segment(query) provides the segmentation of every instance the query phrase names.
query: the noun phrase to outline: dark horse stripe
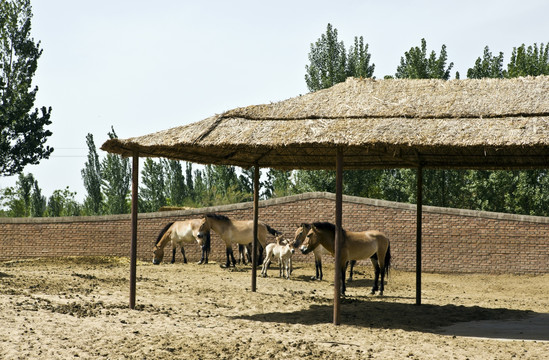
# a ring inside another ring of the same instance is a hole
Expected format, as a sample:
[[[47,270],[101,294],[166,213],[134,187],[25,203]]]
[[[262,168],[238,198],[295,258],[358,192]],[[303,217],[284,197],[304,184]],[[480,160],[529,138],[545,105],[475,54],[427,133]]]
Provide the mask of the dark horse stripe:
[[[155,245],[159,245],[158,244],[162,237],[166,232],[174,223],[175,222],[170,222],[172,223],[167,224],[162,230],[159,234],[157,239],[155,243]]]

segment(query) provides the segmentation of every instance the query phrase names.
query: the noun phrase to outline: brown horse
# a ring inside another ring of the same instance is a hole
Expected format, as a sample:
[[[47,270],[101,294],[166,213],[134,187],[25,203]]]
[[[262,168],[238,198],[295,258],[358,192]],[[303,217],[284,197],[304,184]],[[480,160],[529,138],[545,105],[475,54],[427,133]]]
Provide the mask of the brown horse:
[[[322,280],[323,276],[322,267],[322,255],[331,253],[327,250],[322,245],[318,245],[313,251],[314,256],[315,260],[315,276],[311,277],[311,280]],[[312,224],[308,223],[302,223],[295,231],[294,241],[295,247],[299,247],[302,244],[311,228]],[[352,281],[353,271],[354,266],[356,263],[355,259],[350,262],[350,273],[348,281]]]
[[[342,295],[345,295],[345,274],[348,261],[355,260],[360,260],[370,258],[375,270],[375,276],[374,285],[372,289],[372,294],[379,290],[379,295],[383,296],[385,274],[388,273],[390,265],[390,246],[388,238],[382,233],[378,231],[351,232],[342,230],[343,236],[341,244],[341,250],[340,263],[341,265]],[[312,224],[311,228],[300,248],[302,253],[306,254],[312,251],[320,245],[324,246],[330,253],[335,254],[335,225],[327,222],[318,222]],[[379,288],[378,286],[379,276],[381,273],[381,283]],[[377,254],[377,259],[372,256]]]
[[[236,261],[233,254],[232,247],[233,243],[248,245],[253,242],[253,220],[230,220],[227,216],[214,214],[207,214],[200,220],[200,224],[197,235],[199,244],[201,244],[206,234],[212,230],[216,232],[221,238],[225,242],[227,259],[225,267],[229,267],[231,264],[235,267]],[[280,233],[264,223],[258,221],[258,231],[259,253],[258,264],[262,264],[262,254],[266,244],[267,232],[274,236],[281,235]]]
[[[187,259],[185,255],[183,244],[198,242],[198,229],[202,219],[189,219],[191,220],[178,221],[167,224],[161,231],[158,236],[153,251],[153,264],[158,265],[162,261],[164,254],[164,248],[170,241],[172,245],[172,257],[171,264],[175,263],[176,247],[180,246],[183,257],[183,262],[187,264]],[[208,263],[208,256],[210,249],[210,234],[207,232],[205,241],[201,241],[200,244],[202,247],[202,257],[198,264]]]

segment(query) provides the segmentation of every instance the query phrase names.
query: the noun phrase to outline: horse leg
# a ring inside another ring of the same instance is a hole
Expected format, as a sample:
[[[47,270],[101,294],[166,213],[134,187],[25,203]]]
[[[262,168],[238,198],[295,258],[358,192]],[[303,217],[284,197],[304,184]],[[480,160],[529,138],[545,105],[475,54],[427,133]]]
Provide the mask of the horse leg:
[[[226,246],[226,262],[222,267],[226,268],[230,267],[230,258],[232,255],[232,248],[229,244],[229,246]]]
[[[371,293],[373,296],[377,290],[378,292],[378,284],[380,272],[380,266],[378,262],[377,255],[374,259],[374,257],[371,257],[371,261],[374,268],[375,274],[374,279],[374,283]]]
[[[252,245],[251,243],[247,245],[246,244],[247,253],[246,251],[246,256],[248,260],[248,261],[251,265],[252,261],[252,256],[251,258],[252,252]]]
[[[347,262],[345,262],[341,269],[341,295],[344,296],[345,296],[346,286],[345,281],[345,277],[347,265]]]
[[[181,247],[181,251],[183,258],[183,263],[185,264],[187,263],[187,259],[185,255],[184,247],[182,245]]]
[[[236,266],[236,259],[235,259],[233,251],[232,246],[229,246],[229,255],[231,258],[233,268],[234,267]]]
[[[172,257],[171,264],[174,264],[175,262],[176,250],[175,246],[172,250]]]
[[[350,274],[348,280],[350,282],[352,282],[353,272],[354,267],[356,263],[356,260],[351,260],[350,263]]]
[[[261,264],[262,262],[263,256],[263,252],[264,248],[261,244],[261,243],[258,242],[258,251],[259,249],[258,256],[258,264]]]

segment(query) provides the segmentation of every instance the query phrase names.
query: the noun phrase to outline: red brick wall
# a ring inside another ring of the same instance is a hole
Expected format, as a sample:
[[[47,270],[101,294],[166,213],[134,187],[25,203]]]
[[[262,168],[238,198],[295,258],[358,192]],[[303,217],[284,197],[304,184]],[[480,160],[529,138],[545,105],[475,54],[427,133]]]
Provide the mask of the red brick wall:
[[[549,218],[438,208],[425,206],[423,216],[423,270],[438,272],[526,273],[533,274],[549,273]],[[59,218],[0,218],[0,260],[52,256],[85,256],[104,255],[129,256],[131,231],[129,214],[114,216]],[[392,263],[395,268],[406,270],[415,270],[416,213],[414,205],[344,196],[343,213],[343,227],[348,230],[378,229],[385,232],[391,241]],[[260,202],[259,218],[289,238],[293,237],[296,226],[302,222],[325,221],[334,222],[335,195],[326,193],[310,193]],[[169,222],[181,219],[197,218],[206,213],[214,212],[226,215],[234,219],[252,219],[252,207],[251,202],[217,207],[160,213],[140,214],[138,226],[138,258],[149,261],[152,257],[152,248],[159,231]],[[212,232],[212,247],[211,260],[223,262],[225,258],[224,244],[216,234]],[[189,261],[199,261],[200,249],[195,243],[184,246]],[[312,261],[312,255],[296,254],[296,261]],[[171,253],[166,249],[164,261],[169,261]],[[176,261],[181,261],[181,255],[178,250]]]

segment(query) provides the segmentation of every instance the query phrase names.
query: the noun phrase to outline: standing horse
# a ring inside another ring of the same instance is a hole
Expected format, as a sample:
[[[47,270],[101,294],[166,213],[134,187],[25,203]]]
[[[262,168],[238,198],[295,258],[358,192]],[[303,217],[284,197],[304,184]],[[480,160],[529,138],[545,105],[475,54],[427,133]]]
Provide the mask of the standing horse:
[[[312,280],[322,280],[323,276],[322,267],[322,255],[330,253],[322,245],[318,245],[313,251],[314,256],[315,260],[315,269],[316,275],[310,278]],[[298,247],[302,244],[311,228],[311,223],[302,223],[296,230],[294,240],[295,246]],[[352,276],[353,272],[354,262],[351,262],[350,279],[348,280],[352,280]]]
[[[198,242],[198,229],[200,225],[201,219],[192,219],[190,220],[178,221],[167,224],[161,231],[158,236],[153,251],[153,264],[158,265],[162,261],[164,254],[164,248],[171,240],[172,248],[172,257],[171,264],[175,263],[176,248],[179,244],[183,258],[183,262],[187,264],[183,243],[191,243]],[[201,259],[198,264],[208,263],[208,257],[210,250],[210,234],[206,233],[204,242],[201,241],[199,245],[202,245],[202,254]]]
[[[214,214],[207,214],[201,220],[197,236],[201,245],[201,241],[210,230],[215,231],[221,238],[225,242],[227,259],[225,267],[236,264],[231,245],[234,243],[247,245],[253,242],[253,220],[230,220],[227,216]],[[282,234],[262,222],[258,222],[258,230],[259,254],[258,263],[262,264],[262,255],[266,243],[267,232],[274,236]]]
[[[341,242],[341,248],[340,263],[341,265],[342,295],[345,295],[346,286],[345,283],[345,274],[348,261],[365,259],[370,258],[375,270],[375,276],[374,285],[372,289],[372,294],[379,290],[379,295],[383,296],[385,274],[388,273],[390,265],[390,246],[388,238],[382,233],[378,231],[351,232],[342,230],[343,238]],[[322,223],[313,223],[310,230],[300,248],[302,253],[306,254],[312,251],[320,245],[324,246],[330,253],[335,254],[335,225],[326,222]],[[381,272],[381,283],[379,288],[378,286],[379,276]],[[372,255],[377,255],[376,259]]]

